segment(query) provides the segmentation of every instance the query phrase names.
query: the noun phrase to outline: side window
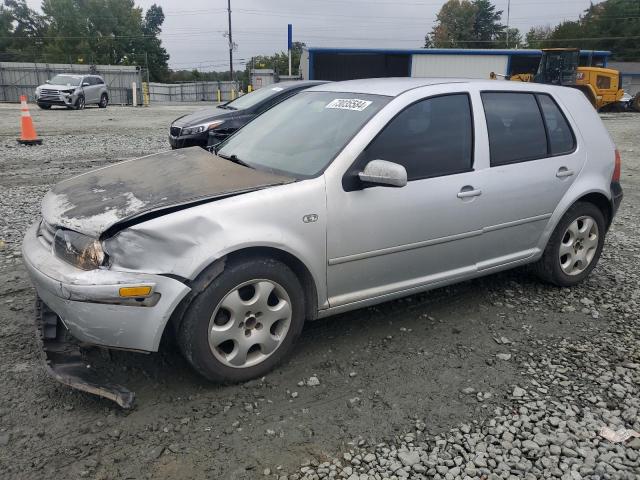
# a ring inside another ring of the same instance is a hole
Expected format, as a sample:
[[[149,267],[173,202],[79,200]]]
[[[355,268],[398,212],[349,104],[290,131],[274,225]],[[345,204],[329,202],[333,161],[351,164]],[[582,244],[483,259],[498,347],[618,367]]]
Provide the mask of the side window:
[[[565,117],[555,102],[550,96],[539,94],[538,98],[542,111],[548,134],[550,151],[551,155],[559,155],[571,152],[575,147],[575,141],[573,133]]]
[[[369,145],[364,151],[358,161],[362,167],[369,161],[379,159],[394,162],[402,165],[406,168],[409,181],[424,178],[453,174],[468,171],[472,168],[473,128],[470,100],[468,94],[453,94],[426,99],[409,106],[388,123],[382,131]]]
[[[611,78],[607,76],[599,75],[597,75],[596,80],[596,82],[597,88],[602,89],[607,89],[611,88]]]
[[[94,77],[96,85],[102,85],[104,84],[104,80],[103,82],[102,78],[98,77]]]
[[[486,118],[489,138],[491,167],[541,158],[547,156],[547,141],[545,129],[539,107],[533,94],[525,93],[495,92],[485,92],[481,94]]]

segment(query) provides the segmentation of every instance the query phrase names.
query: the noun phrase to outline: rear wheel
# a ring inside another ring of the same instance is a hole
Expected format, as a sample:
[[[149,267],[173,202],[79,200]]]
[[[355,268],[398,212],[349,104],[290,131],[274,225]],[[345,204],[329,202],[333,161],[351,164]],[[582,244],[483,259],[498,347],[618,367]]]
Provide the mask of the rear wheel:
[[[559,286],[566,287],[576,285],[589,275],[598,262],[603,247],[606,228],[605,218],[601,210],[592,203],[578,202],[571,207],[563,217],[552,234],[543,256],[534,266],[535,271],[542,279]]]
[[[99,104],[98,103],[99,108],[106,108],[108,104],[108,97],[106,93],[103,93],[101,96]]]
[[[272,259],[256,257],[225,265],[225,270],[196,297],[186,312],[178,333],[178,342],[183,353],[195,370],[209,380],[224,383],[235,383],[262,376],[269,372],[289,354],[304,325],[304,293],[299,281],[291,269],[281,262]]]

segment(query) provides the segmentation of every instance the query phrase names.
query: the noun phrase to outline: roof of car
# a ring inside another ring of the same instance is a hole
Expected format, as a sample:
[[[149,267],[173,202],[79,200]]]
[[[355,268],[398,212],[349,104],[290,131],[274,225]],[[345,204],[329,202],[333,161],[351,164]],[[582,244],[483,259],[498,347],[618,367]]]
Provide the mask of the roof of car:
[[[456,78],[422,78],[402,77],[400,78],[373,78],[333,82],[311,88],[312,91],[338,92],[380,95],[395,97],[409,90],[430,85],[445,84],[455,84],[468,83],[481,84],[483,88],[494,90],[534,90],[549,91],[559,87],[521,82],[509,82],[501,80]]]
[[[309,87],[321,85],[328,83],[328,81],[324,80],[291,80],[289,81],[279,82],[267,86],[272,87],[279,87],[283,89],[286,89],[300,87],[305,87],[305,86]]]

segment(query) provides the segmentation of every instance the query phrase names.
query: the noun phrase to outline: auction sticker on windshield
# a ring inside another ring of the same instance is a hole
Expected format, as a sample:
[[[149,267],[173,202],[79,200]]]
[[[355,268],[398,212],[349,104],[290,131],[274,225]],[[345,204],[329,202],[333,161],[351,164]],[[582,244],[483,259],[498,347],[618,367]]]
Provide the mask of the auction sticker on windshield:
[[[330,109],[338,109],[358,111],[362,111],[369,106],[373,102],[359,99],[335,99],[328,103],[325,108]]]

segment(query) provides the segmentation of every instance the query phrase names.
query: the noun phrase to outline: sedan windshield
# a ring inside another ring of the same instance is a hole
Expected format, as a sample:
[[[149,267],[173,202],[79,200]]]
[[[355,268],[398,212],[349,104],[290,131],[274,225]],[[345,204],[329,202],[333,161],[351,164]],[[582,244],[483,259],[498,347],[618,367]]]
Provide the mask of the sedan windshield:
[[[263,101],[276,95],[284,89],[282,87],[272,86],[268,87],[264,87],[242,96],[221,106],[221,108],[228,108],[236,110],[241,110],[249,108]]]
[[[218,152],[220,156],[240,161],[254,168],[301,178],[311,177],[319,173],[327,166],[369,119],[385,105],[392,98],[383,96],[335,92],[303,92],[274,107],[258,117],[225,142]]]
[[[81,76],[61,75],[56,75],[51,79],[49,83],[53,85],[65,85],[78,86],[82,78]]]

